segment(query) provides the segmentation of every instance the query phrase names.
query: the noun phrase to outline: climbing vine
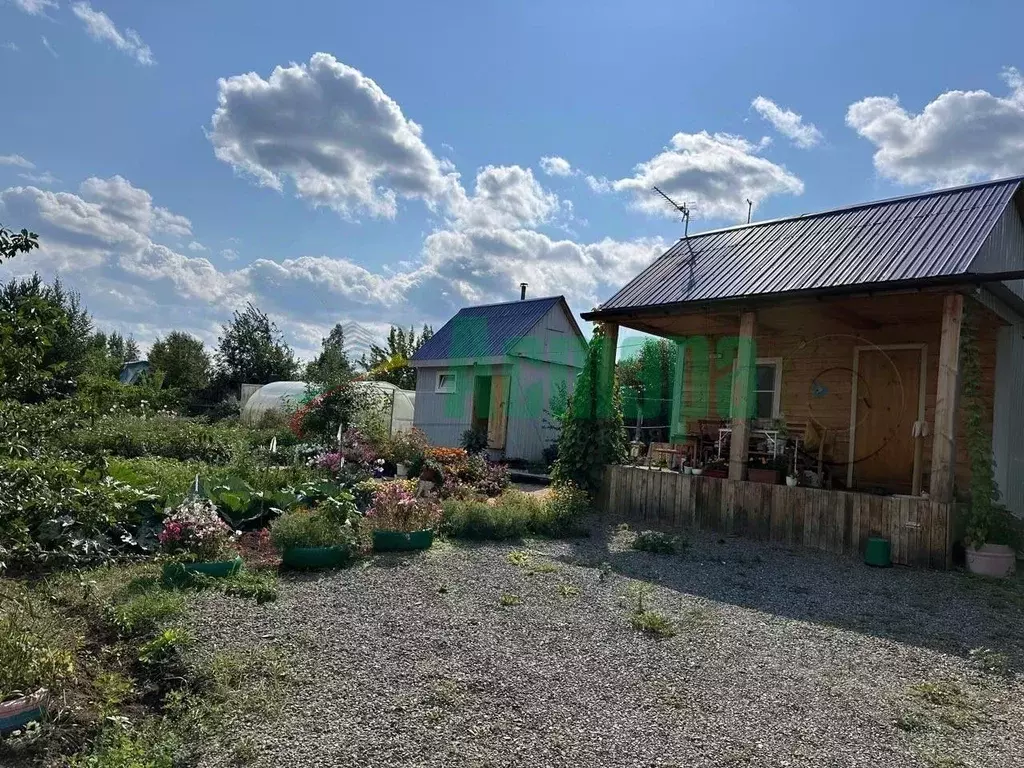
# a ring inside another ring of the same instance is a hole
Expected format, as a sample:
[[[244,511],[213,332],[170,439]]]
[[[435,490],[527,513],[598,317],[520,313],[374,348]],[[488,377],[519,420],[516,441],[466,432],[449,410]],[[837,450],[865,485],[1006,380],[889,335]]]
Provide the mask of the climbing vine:
[[[1000,494],[995,478],[990,434],[985,424],[985,405],[981,390],[982,377],[979,359],[976,320],[970,308],[966,307],[960,342],[960,365],[962,405],[965,418],[966,443],[970,472],[970,512],[967,523],[965,541],[968,546],[979,548],[987,543],[1017,545],[1016,522],[999,502]]]
[[[625,457],[626,443],[621,400],[617,386],[613,388],[611,404],[607,402],[607,394],[600,391],[601,383],[599,374],[603,350],[609,340],[598,331],[590,342],[584,367],[576,381],[575,387],[561,421],[561,430],[558,442],[558,458],[553,469],[553,480],[557,483],[571,483],[595,495],[599,491],[604,468],[608,464],[620,463]]]

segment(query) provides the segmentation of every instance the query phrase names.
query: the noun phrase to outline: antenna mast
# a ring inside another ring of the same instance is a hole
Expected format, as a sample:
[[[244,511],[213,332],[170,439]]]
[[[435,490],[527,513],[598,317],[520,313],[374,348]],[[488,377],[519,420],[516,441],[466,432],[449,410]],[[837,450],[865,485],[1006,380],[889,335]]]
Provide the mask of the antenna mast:
[[[747,224],[749,224],[751,220],[752,206],[753,204],[751,199],[747,198],[746,201],[748,205],[748,209]]]
[[[690,210],[688,206],[688,203],[678,204],[658,187],[654,185],[653,189],[675,209],[682,214],[682,220],[684,224],[684,237],[688,237],[688,227],[690,215]]]

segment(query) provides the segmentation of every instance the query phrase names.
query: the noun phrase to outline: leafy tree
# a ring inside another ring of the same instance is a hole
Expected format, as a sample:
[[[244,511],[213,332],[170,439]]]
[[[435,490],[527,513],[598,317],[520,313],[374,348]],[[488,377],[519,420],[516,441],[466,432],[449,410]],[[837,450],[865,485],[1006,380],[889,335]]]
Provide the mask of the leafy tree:
[[[19,232],[12,231],[0,225],[0,265],[6,259],[11,259],[19,253],[28,253],[32,250],[39,247],[38,236],[34,233],[24,229]]]
[[[172,331],[163,339],[157,338],[151,346],[148,359],[153,370],[163,373],[166,386],[179,390],[184,393],[194,393],[208,385],[210,378],[210,359],[205,350],[203,342],[187,333],[179,331]]]
[[[299,370],[299,364],[277,327],[266,314],[248,302],[244,311],[235,311],[232,320],[222,327],[223,335],[219,338],[216,359],[220,386],[226,390],[236,391],[241,383],[265,384],[275,381],[295,379]]]
[[[322,349],[319,355],[307,365],[306,374],[306,380],[312,383],[324,386],[330,386],[336,383],[353,378],[354,372],[344,348],[344,331],[342,326],[339,322],[332,329],[327,337],[322,339]]]
[[[37,402],[52,396],[69,394],[74,391],[74,382],[85,371],[89,357],[92,332],[92,319],[81,305],[79,294],[67,290],[58,279],[51,285],[45,284],[37,273],[30,278],[12,280],[0,289],[0,342],[3,346],[0,358],[7,396],[28,402]]]
[[[139,347],[132,336],[125,337],[116,331],[108,335],[101,330],[91,335],[86,370],[91,375],[107,378],[116,379],[125,363],[140,360]]]
[[[621,361],[616,368],[624,400],[624,417],[628,423],[634,423],[641,414],[644,421],[656,426],[664,426],[664,436],[667,440],[672,413],[672,400],[677,353],[675,344],[667,339],[646,339],[635,355]]]
[[[592,494],[599,492],[605,465],[621,463],[626,454],[626,440],[618,385],[614,385],[610,404],[599,388],[599,370],[605,338],[598,330],[590,341],[584,368],[578,376],[575,387],[562,418],[562,427],[558,442],[558,457],[553,468],[552,477],[556,484],[570,483]]]
[[[408,365],[408,359],[428,340],[434,335],[431,326],[424,325],[418,337],[411,326],[407,333],[402,327],[391,326],[385,347],[371,344],[369,359],[364,355],[360,361],[360,365],[367,373],[367,379],[390,382],[402,389],[414,390],[416,383],[415,369]]]

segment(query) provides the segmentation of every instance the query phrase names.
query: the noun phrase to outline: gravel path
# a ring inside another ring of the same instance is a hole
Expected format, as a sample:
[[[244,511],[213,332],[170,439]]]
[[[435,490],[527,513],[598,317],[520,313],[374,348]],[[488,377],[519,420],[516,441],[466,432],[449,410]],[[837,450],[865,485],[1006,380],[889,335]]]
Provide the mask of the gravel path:
[[[896,569],[872,570],[852,561],[713,537],[699,538],[684,556],[660,556],[628,550],[631,532],[599,530],[587,540],[472,546],[441,543],[420,556],[376,558],[364,566],[323,575],[284,577],[279,601],[261,606],[209,594],[198,606],[195,631],[200,650],[276,648],[288,655],[297,687],[279,710],[238,719],[208,756],[209,767],[233,760],[259,766],[439,766],[636,767],[703,766],[1024,766],[1024,683],[1015,670],[1024,668],[1024,588],[1020,582],[999,586],[959,574]],[[644,605],[673,620],[678,634],[661,641],[635,631],[628,623],[641,582],[654,586]]]

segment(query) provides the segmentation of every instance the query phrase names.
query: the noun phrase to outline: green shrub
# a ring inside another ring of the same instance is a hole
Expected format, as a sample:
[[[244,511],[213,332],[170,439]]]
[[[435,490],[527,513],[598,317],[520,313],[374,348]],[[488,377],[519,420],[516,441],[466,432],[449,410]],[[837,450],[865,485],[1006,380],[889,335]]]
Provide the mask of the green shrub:
[[[150,724],[148,727],[127,731],[119,726],[112,726],[105,730],[93,746],[88,755],[73,758],[70,763],[71,768],[173,768],[175,753],[179,745],[178,740],[170,731],[155,724]]]
[[[548,496],[544,498],[514,490],[508,491],[496,498],[487,501],[451,499],[445,501],[443,531],[457,538],[505,540],[529,535],[556,536],[571,534],[578,530],[581,517],[590,509],[587,495],[570,486],[552,488]]]
[[[632,549],[658,554],[675,554],[683,552],[689,546],[685,538],[651,530],[646,530],[637,534],[631,545]]]
[[[176,627],[171,627],[164,630],[151,640],[143,644],[139,649],[138,655],[139,661],[143,664],[152,666],[173,664],[179,661],[181,650],[191,642],[190,637],[184,629]]]
[[[320,509],[312,510],[305,508],[299,508],[282,515],[271,526],[271,539],[275,547],[282,552],[288,549],[307,547],[344,547],[354,554],[357,544],[356,530],[349,524],[341,523],[333,519],[331,515]]]
[[[184,598],[178,593],[162,590],[156,578],[148,577],[134,580],[122,593],[116,595],[104,608],[104,614],[108,622],[122,635],[134,635],[148,633],[156,630],[164,622],[179,615],[184,610]]]
[[[157,499],[151,494],[104,476],[103,462],[101,458],[97,464],[85,464],[50,460],[0,461],[0,572],[6,567],[27,568],[42,566],[68,566],[101,563],[125,551],[136,549],[138,527],[154,515]]]

